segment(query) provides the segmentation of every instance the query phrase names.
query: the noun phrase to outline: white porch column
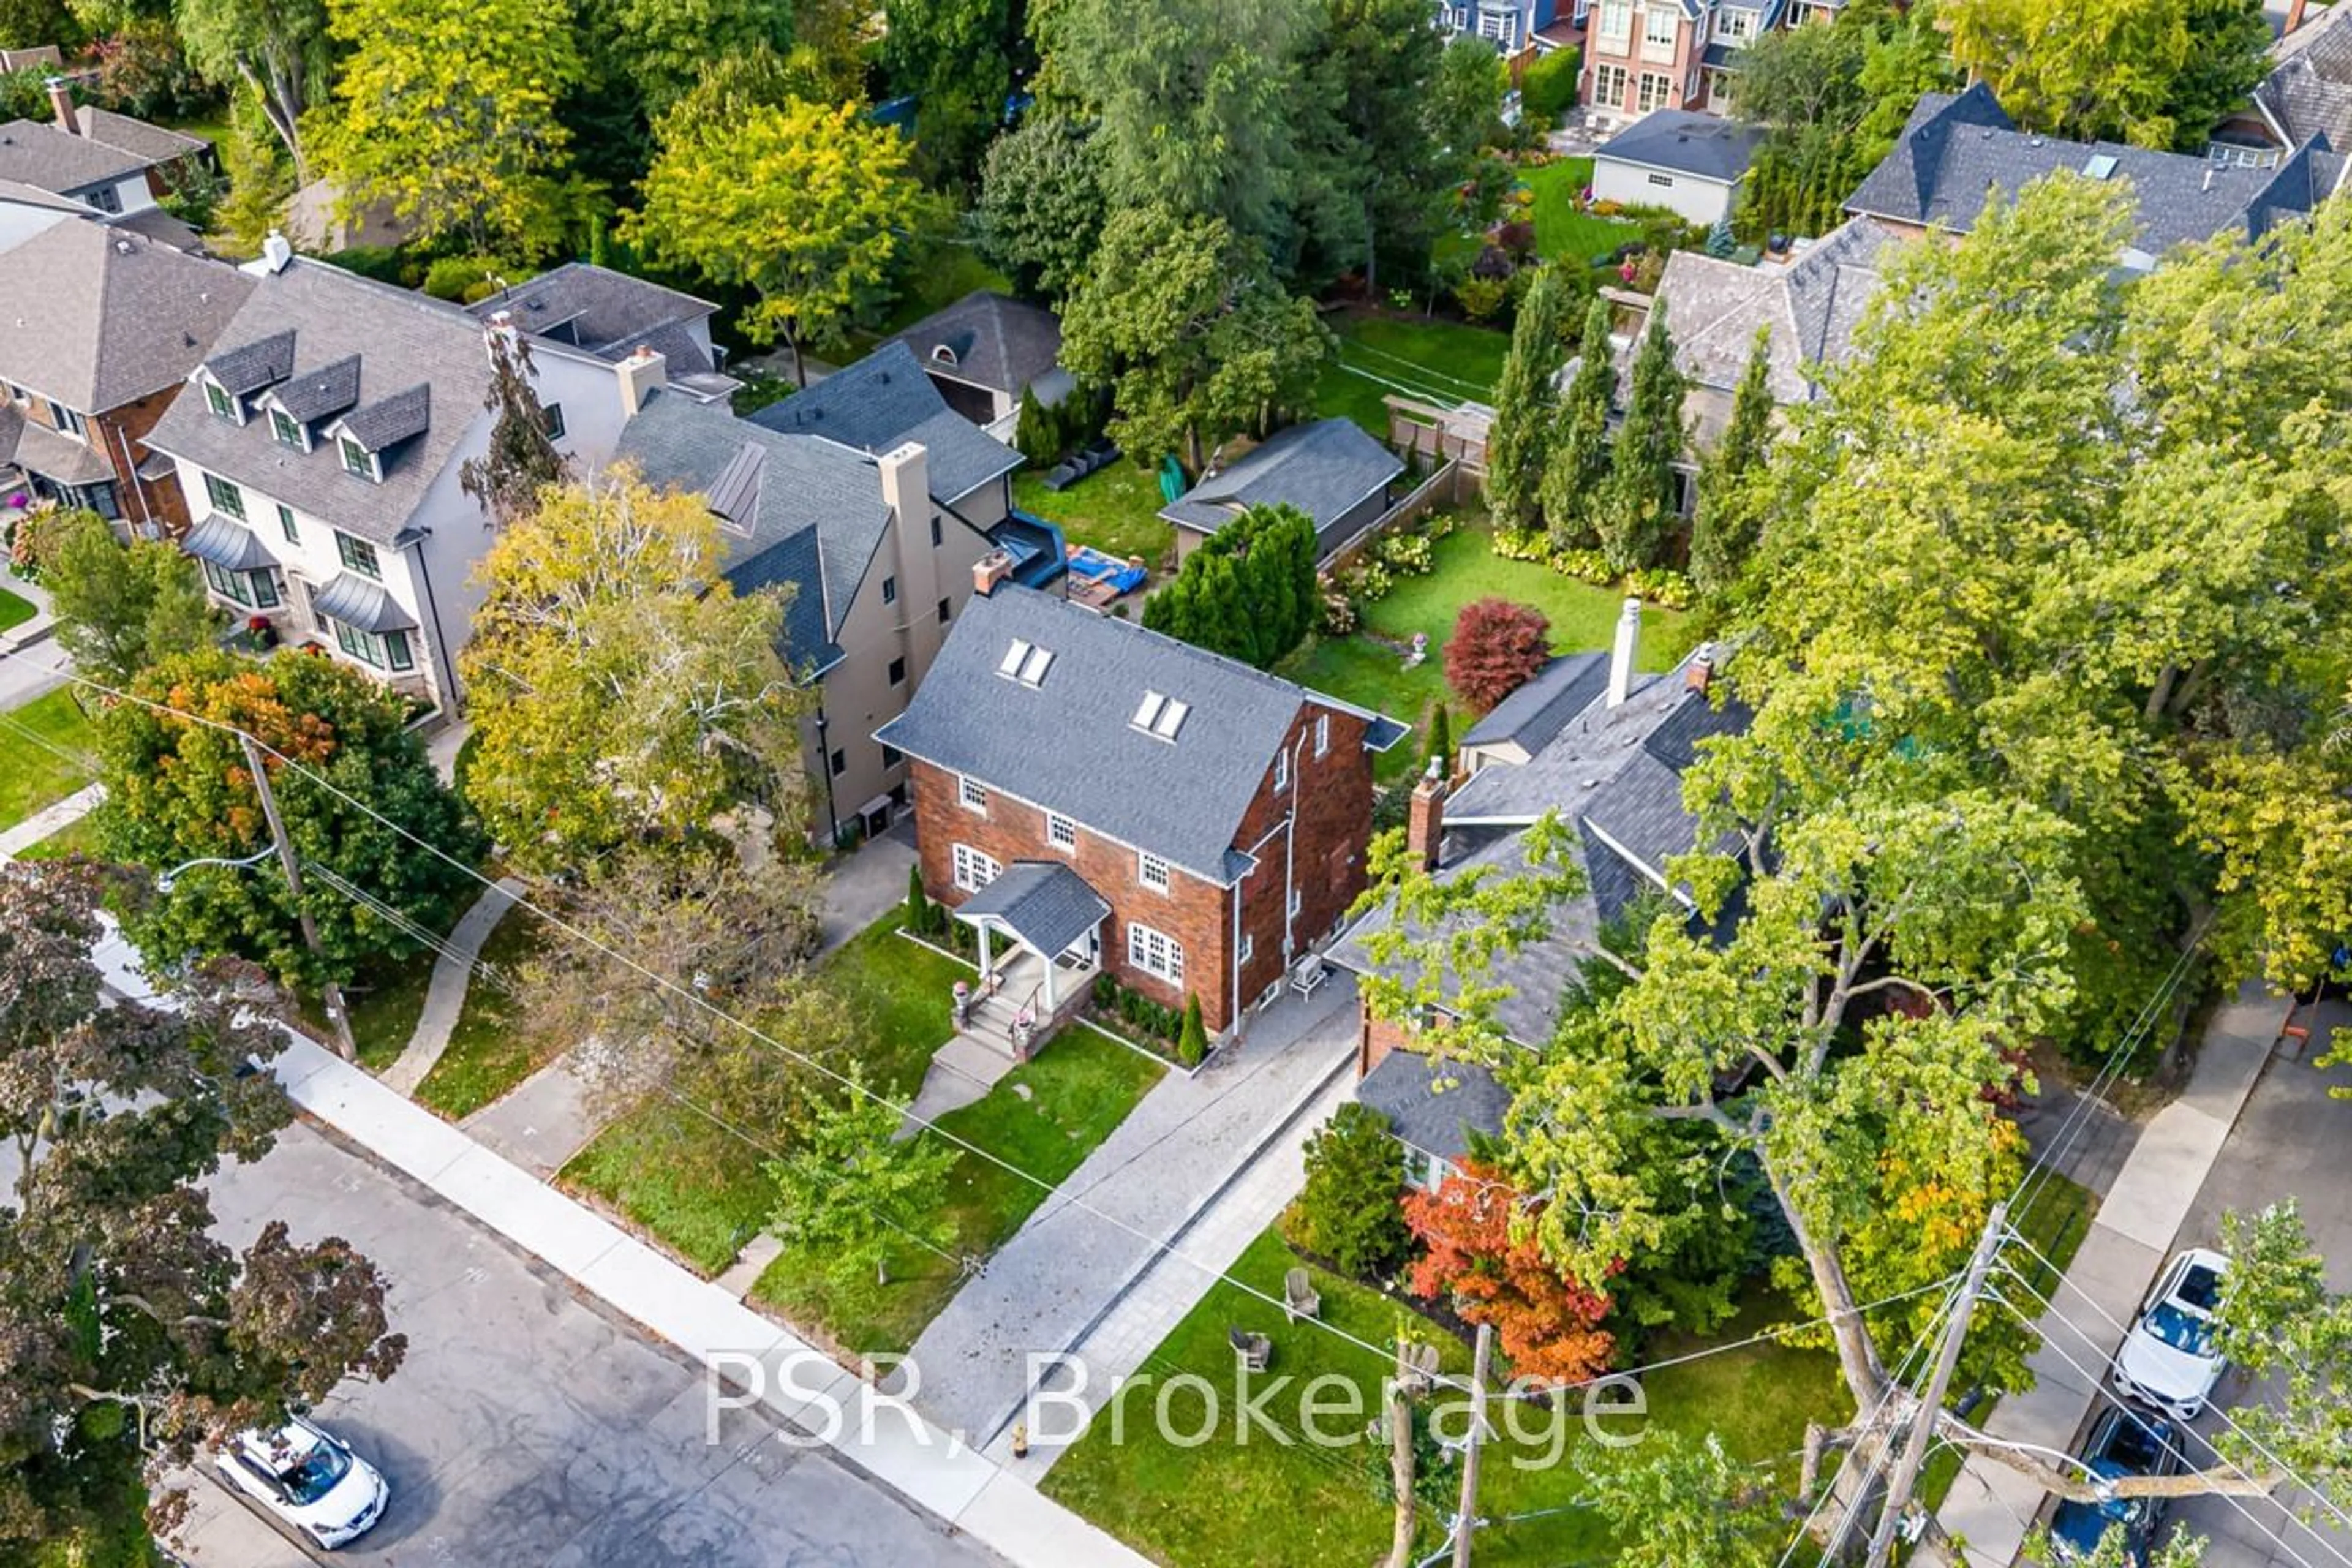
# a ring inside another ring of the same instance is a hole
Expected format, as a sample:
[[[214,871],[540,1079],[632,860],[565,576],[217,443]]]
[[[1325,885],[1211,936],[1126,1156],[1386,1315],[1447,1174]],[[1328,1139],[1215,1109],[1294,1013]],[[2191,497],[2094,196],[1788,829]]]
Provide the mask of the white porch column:
[[[1055,963],[1051,957],[1045,960],[1045,992],[1048,1017],[1052,1016],[1056,1006],[1056,994],[1055,979]]]
[[[975,921],[975,925],[978,934],[978,946],[980,958],[981,994],[985,997],[988,990],[988,983],[992,971],[990,929],[986,921]]]

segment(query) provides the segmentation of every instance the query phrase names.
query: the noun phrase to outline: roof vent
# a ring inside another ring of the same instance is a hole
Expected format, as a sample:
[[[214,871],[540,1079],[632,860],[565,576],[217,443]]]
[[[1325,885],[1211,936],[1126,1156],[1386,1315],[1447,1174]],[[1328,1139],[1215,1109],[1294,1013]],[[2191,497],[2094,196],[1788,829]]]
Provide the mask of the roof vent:
[[[1131,726],[1164,741],[1173,742],[1189,712],[1189,705],[1181,700],[1147,689],[1131,721]]]
[[[2117,157],[2106,154],[2097,154],[2089,159],[2082,171],[2085,177],[2095,181],[2105,181],[2111,177],[2119,166]]]

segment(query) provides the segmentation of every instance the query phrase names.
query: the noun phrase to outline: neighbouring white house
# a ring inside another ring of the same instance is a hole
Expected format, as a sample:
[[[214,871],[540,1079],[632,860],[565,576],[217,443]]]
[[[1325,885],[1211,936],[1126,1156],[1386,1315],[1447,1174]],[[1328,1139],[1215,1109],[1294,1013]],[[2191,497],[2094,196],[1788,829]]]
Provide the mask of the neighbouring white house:
[[[1676,109],[1653,111],[1604,143],[1594,153],[1593,194],[1597,200],[1668,207],[1693,224],[1714,225],[1735,209],[1739,189],[1762,135],[1761,130],[1704,113]]]
[[[181,544],[200,561],[213,598],[236,614],[266,619],[284,644],[310,647],[357,666],[446,715],[461,710],[465,697],[455,662],[485,591],[472,572],[494,537],[483,507],[461,489],[460,465],[486,451],[495,417],[484,405],[491,376],[491,338],[515,328],[505,319],[478,322],[459,308],[294,255],[277,235],[245,269],[257,285],[146,441],[174,463],[192,523]],[[610,460],[624,424],[664,377],[663,356],[647,349],[615,364],[577,347],[534,335],[530,344],[535,385],[556,444],[583,470]]]

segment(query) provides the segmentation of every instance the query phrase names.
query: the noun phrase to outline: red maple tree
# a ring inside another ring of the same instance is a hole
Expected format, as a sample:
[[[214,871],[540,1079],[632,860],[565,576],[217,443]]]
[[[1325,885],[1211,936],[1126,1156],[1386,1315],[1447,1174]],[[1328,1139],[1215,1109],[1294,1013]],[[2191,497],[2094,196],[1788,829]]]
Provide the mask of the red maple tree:
[[[1538,609],[1491,596],[1466,604],[1459,613],[1444,652],[1446,681],[1464,700],[1484,711],[1534,675],[1549,658],[1549,620]]]
[[[1609,1297],[1582,1288],[1545,1259],[1520,1207],[1520,1194],[1492,1168],[1471,1160],[1447,1176],[1436,1191],[1411,1193],[1402,1203],[1405,1221],[1427,1252],[1414,1266],[1406,1283],[1413,1294],[1427,1299],[1447,1292],[1465,1321],[1494,1324],[1501,1347],[1517,1375],[1574,1384],[1608,1372],[1614,1337],[1597,1326],[1610,1310]]]

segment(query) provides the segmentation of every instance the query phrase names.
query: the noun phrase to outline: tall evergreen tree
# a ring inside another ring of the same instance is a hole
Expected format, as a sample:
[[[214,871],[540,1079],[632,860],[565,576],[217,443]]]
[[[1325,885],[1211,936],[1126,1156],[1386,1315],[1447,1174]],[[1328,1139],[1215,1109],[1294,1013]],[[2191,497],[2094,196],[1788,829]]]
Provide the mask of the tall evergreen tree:
[[[535,512],[541,490],[566,479],[567,460],[553,444],[545,410],[535,391],[529,341],[518,333],[492,329],[488,338],[493,375],[484,395],[484,406],[495,416],[487,449],[481,456],[466,459],[460,466],[460,488],[484,506],[498,525],[506,525]]]
[[[1540,500],[1554,548],[1590,547],[1595,536],[1591,520],[1595,493],[1609,474],[1608,420],[1615,393],[1611,305],[1597,297],[1589,307],[1580,342],[1578,368],[1559,405],[1547,462],[1542,473]]]
[[[1522,302],[1496,395],[1496,415],[1488,437],[1486,494],[1496,527],[1523,530],[1538,521],[1538,495],[1549,449],[1557,395],[1554,382],[1566,359],[1567,284],[1553,267],[1544,267]]]
[[[1737,580],[1756,542],[1759,520],[1754,477],[1763,466],[1771,435],[1772,400],[1769,385],[1769,326],[1758,330],[1723,437],[1703,467],[1690,545],[1690,571],[1697,588],[1711,601],[1719,601]]]
[[[1664,300],[1655,301],[1632,367],[1626,411],[1614,445],[1609,477],[1597,497],[1593,521],[1604,553],[1613,570],[1630,571],[1654,563],[1661,542],[1675,520],[1678,480],[1674,468],[1684,445],[1682,407],[1688,383],[1675,364]]]

